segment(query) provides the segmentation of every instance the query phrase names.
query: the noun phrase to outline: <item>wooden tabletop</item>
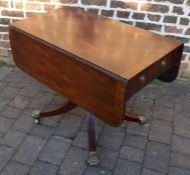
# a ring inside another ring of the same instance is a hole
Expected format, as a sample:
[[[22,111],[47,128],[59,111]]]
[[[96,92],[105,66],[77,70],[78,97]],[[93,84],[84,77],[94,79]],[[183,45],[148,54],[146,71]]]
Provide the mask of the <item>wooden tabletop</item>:
[[[105,17],[95,15],[88,12],[83,12],[82,10],[72,7],[64,7],[59,9],[50,11],[50,12],[42,14],[38,14],[30,18],[12,24],[11,27],[37,39],[70,55],[87,62],[104,70],[128,80],[133,77],[144,69],[160,59],[175,48],[182,44],[180,41],[168,38],[124,23],[114,21]]]

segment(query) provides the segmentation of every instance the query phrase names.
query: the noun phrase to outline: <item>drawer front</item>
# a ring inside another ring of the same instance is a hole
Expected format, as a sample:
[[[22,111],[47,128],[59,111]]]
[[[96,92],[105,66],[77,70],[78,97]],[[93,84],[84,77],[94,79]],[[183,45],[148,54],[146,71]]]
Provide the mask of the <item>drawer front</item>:
[[[175,50],[171,52],[158,61],[153,64],[146,69],[141,72],[130,80],[129,81],[127,87],[127,98],[128,98],[136,92],[145,86],[150,82],[158,77],[165,72],[170,68],[175,65],[176,61],[177,61],[178,49],[175,49]]]

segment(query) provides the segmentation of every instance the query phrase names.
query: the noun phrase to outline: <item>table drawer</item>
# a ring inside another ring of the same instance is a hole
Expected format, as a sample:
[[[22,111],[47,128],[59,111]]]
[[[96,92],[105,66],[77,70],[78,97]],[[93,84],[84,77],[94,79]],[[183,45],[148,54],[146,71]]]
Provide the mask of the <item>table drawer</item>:
[[[130,80],[128,81],[127,88],[127,98],[128,98],[140,89],[145,86],[151,81],[157,78],[158,77],[173,66],[174,66],[178,57],[178,53],[179,49],[175,49],[174,51],[168,54],[158,61],[146,68],[146,69],[142,71]]]

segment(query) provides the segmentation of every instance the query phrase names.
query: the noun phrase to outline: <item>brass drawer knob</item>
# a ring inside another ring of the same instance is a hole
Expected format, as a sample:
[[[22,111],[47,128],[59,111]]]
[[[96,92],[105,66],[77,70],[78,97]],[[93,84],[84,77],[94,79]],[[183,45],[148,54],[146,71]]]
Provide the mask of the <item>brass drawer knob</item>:
[[[160,64],[162,67],[166,67],[167,65],[166,60],[162,60],[160,63]]]
[[[141,75],[139,78],[139,80],[142,84],[143,83],[147,80],[146,79],[145,75]]]

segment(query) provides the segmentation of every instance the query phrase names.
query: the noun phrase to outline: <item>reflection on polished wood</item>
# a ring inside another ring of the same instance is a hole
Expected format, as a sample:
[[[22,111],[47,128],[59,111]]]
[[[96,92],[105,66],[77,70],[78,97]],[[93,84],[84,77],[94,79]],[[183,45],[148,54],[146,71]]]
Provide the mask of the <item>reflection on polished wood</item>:
[[[174,80],[177,76],[183,51],[183,43],[130,25],[114,21],[110,19],[83,11],[74,7],[65,7],[51,11],[47,13],[35,15],[34,17],[19,21],[10,25],[9,31],[13,57],[18,67],[62,95],[63,95],[76,104],[112,126],[118,126],[125,119],[125,103],[130,97],[145,86],[151,81],[157,78],[163,81],[169,82]]]
[[[178,47],[182,43],[176,40],[164,37],[160,35],[126,24],[108,19],[108,18],[89,13],[73,7],[66,7],[54,10],[44,14],[38,14],[31,18],[14,23],[11,27],[20,32],[35,37],[35,39],[44,41],[51,47],[55,46],[59,50],[61,50],[76,56],[85,61],[87,61],[99,67],[126,79],[130,79],[143,70],[144,68],[149,66],[163,57],[172,50]]]

